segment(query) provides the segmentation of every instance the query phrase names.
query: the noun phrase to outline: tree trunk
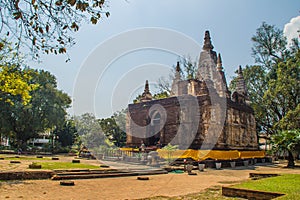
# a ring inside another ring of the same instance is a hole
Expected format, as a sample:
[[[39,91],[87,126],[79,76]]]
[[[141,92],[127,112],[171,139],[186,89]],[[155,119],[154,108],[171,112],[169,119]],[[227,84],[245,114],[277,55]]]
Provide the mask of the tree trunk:
[[[288,152],[288,163],[287,167],[289,168],[293,168],[295,166],[294,157],[291,151],[289,149]]]

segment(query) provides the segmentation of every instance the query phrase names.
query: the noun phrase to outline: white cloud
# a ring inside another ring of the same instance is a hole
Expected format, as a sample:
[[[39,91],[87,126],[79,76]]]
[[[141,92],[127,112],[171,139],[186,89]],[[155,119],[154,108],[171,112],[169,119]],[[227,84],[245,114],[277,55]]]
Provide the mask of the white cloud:
[[[299,41],[300,39],[300,32],[297,31],[300,31],[300,16],[298,16],[293,18],[292,18],[289,23],[285,24],[284,29],[284,35],[287,37],[289,44],[293,38],[298,38]]]

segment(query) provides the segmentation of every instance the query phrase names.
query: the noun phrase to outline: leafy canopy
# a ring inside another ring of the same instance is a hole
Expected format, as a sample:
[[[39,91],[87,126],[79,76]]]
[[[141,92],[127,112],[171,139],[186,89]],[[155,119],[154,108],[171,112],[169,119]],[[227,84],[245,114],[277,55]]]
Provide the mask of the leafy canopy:
[[[80,116],[75,116],[74,118],[75,126],[76,124],[77,133],[79,136],[80,140],[84,146],[88,147],[90,149],[96,148],[103,145],[107,145],[106,144],[105,140],[106,138],[101,128],[99,121],[93,114],[89,113],[85,113]]]
[[[37,85],[36,88],[29,93],[31,97],[25,105],[21,98],[11,98],[13,105],[4,101],[0,101],[1,108],[0,117],[0,126],[1,132],[9,136],[12,142],[17,146],[25,145],[28,140],[35,137],[40,133],[44,133],[57,127],[61,127],[63,124],[67,115],[66,110],[71,103],[70,97],[65,93],[57,89],[56,78],[48,72],[43,70],[32,70],[28,69],[31,75],[31,78],[27,84],[32,84]]]
[[[0,65],[0,101],[8,102],[9,103],[13,105],[14,103],[14,99],[16,98],[21,100],[24,105],[28,104],[31,98],[31,96],[30,92],[34,90],[38,87],[38,84],[34,83],[30,83],[30,82],[32,78],[32,73],[33,72],[28,69],[22,69],[16,66],[8,66]]]
[[[127,110],[124,110],[123,108],[123,110],[116,112],[109,118],[101,119],[100,122],[101,127],[104,133],[111,143],[112,142],[115,146],[120,147],[124,146],[126,142],[126,131],[125,133],[126,127],[126,114]]]
[[[0,21],[1,25],[0,30],[1,36],[0,49],[4,46],[5,42],[11,42],[18,51],[22,46],[30,50],[34,58],[38,58],[40,52],[47,53],[45,54],[52,53],[56,54],[61,53],[66,53],[68,47],[72,46],[75,42],[73,37],[70,34],[79,30],[80,24],[83,19],[89,19],[92,24],[97,24],[99,20],[103,18],[103,15],[107,17],[109,16],[109,12],[105,11],[105,0],[25,0],[2,0],[0,3]]]

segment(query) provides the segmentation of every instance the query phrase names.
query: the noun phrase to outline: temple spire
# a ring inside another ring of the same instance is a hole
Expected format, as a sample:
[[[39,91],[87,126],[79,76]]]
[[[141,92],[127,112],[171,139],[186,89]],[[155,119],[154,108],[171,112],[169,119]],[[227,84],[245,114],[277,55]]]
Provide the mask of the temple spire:
[[[205,35],[204,40],[203,50],[208,50],[208,51],[213,49],[214,48],[211,42],[210,34],[209,31],[205,31]]]
[[[175,75],[175,79],[177,80],[181,80],[181,76],[180,71],[181,71],[179,62],[177,62]]]
[[[216,85],[217,90],[220,96],[230,98],[230,91],[228,90],[227,83],[224,71],[222,70],[224,69],[223,66],[220,52],[217,57],[217,68],[216,68],[219,75],[217,76]]]
[[[205,34],[203,47],[201,52],[200,55],[198,67],[196,78],[200,80],[204,80],[213,79],[212,75],[214,70],[216,70],[217,59],[217,55],[215,51],[213,51],[213,47],[214,48],[212,44],[209,31],[205,31]]]
[[[238,74],[237,79],[236,91],[240,94],[245,95],[243,96],[247,96],[247,93],[246,86],[242,71],[242,67],[240,65],[237,73]]]
[[[146,80],[144,91],[142,95],[141,100],[143,102],[147,101],[151,101],[152,99],[152,94],[150,92],[148,80]]]
[[[176,72],[180,72],[180,65],[179,61],[177,61],[176,70]]]
[[[178,96],[179,94],[179,83],[182,81],[180,72],[181,72],[180,64],[181,63],[177,62],[175,74],[175,76],[172,83],[171,90],[171,96]]]
[[[223,69],[221,55],[219,52],[217,59],[217,70],[219,71],[223,71]]]

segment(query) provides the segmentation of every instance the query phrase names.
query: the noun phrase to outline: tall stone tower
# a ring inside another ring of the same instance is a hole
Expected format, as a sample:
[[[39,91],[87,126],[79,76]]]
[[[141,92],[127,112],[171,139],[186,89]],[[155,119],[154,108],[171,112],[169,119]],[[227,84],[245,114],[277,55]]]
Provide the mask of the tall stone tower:
[[[170,97],[153,101],[148,82],[146,81],[145,89],[140,103],[132,104],[128,104],[127,122],[126,126],[127,130],[127,146],[134,147],[139,147],[142,141],[148,146],[154,146],[158,142],[163,146],[169,143],[178,145],[183,148],[201,149],[240,150],[257,150],[258,148],[255,119],[253,109],[249,106],[246,85],[243,76],[241,66],[238,71],[238,80],[236,89],[232,94],[228,89],[221,56],[214,51],[209,31],[205,31],[204,42],[199,60],[197,74],[195,79],[183,80],[180,74],[180,63],[177,62],[175,74],[172,85]]]

